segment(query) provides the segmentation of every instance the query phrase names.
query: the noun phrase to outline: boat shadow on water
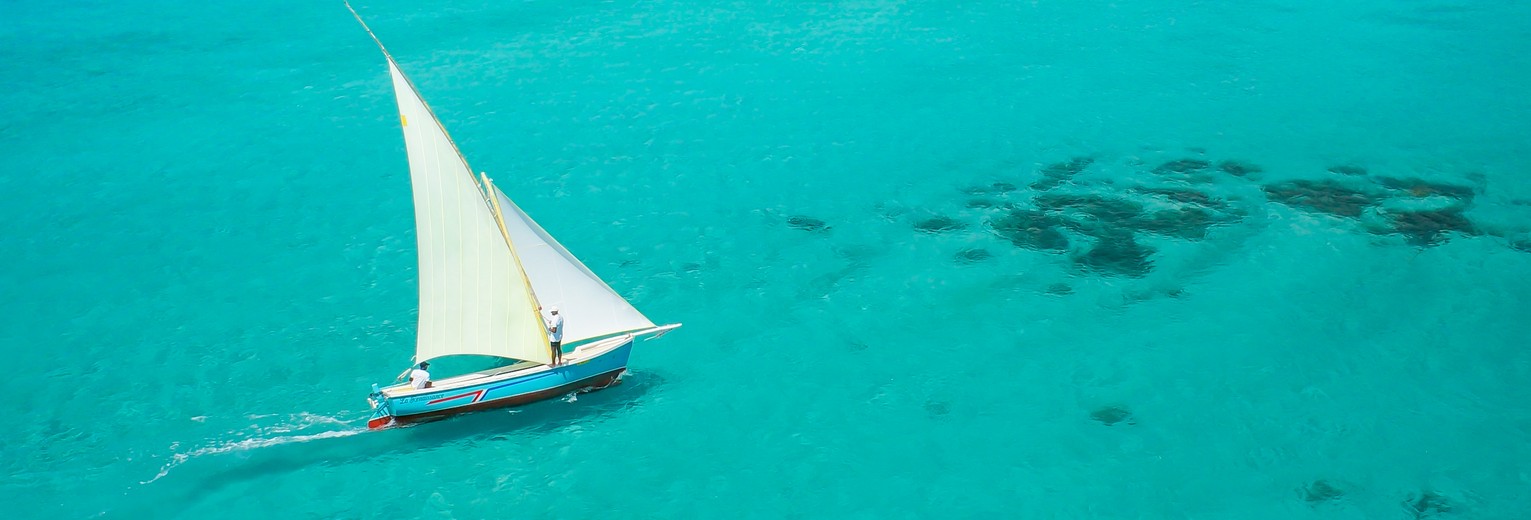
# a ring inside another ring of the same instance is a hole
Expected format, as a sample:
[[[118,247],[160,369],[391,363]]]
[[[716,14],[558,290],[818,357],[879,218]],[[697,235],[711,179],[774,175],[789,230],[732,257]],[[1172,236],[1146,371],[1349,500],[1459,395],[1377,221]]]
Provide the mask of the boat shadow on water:
[[[229,449],[208,449],[206,455],[222,455],[196,463],[205,456],[196,454],[162,471],[164,481],[185,483],[181,486],[148,486],[175,495],[186,504],[194,503],[223,489],[234,488],[317,466],[341,467],[356,464],[391,464],[390,460],[411,454],[450,448],[460,448],[487,441],[508,441],[557,431],[575,424],[597,427],[607,419],[640,407],[646,396],[665,385],[665,378],[659,373],[624,374],[621,383],[597,391],[573,392],[561,397],[509,408],[494,409],[377,431],[354,429],[239,441]],[[161,496],[150,501],[169,498]]]

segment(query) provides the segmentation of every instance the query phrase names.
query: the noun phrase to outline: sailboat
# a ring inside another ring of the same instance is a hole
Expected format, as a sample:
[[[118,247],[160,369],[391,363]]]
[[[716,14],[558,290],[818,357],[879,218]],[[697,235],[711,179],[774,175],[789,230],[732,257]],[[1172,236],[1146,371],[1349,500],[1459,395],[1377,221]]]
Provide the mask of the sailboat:
[[[583,390],[600,389],[620,381],[637,338],[655,339],[681,324],[656,325],[568,251],[494,185],[486,174],[475,176],[461,152],[394,59],[354,9],[346,5],[383,52],[396,96],[412,185],[416,219],[419,269],[419,307],[415,364],[447,356],[472,355],[509,359],[504,366],[435,380],[422,389],[406,382],[380,388],[374,383],[369,399],[373,411],[367,426],[374,429],[491,408],[513,406]],[[561,359],[556,358],[541,308],[544,303],[558,308],[563,316]]]

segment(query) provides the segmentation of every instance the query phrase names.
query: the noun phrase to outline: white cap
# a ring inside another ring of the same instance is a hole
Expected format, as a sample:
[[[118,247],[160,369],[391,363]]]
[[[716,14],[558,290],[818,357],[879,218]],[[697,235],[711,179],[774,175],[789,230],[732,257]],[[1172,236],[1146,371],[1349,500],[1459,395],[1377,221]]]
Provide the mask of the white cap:
[[[549,308],[549,309],[551,313],[555,313],[555,314],[559,312],[559,310],[557,306],[553,306]]]

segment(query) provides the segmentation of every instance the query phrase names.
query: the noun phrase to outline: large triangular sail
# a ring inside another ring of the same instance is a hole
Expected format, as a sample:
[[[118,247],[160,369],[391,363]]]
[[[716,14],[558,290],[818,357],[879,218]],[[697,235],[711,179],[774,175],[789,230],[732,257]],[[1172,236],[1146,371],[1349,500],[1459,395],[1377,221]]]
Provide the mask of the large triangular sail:
[[[419,256],[419,320],[416,362],[456,354],[487,355],[549,364],[553,358],[538,306],[558,306],[565,320],[564,345],[634,331],[663,332],[679,324],[659,328],[583,264],[486,179],[482,185],[474,179],[470,166],[421,96],[358,14],[350,11],[384,51],[400,114],[413,187]]]
[[[416,362],[456,354],[477,354],[551,364],[552,355],[534,295],[517,259],[468,164],[437,119],[390,56],[387,61],[398,104],[413,187],[419,256],[419,323],[417,337]]]
[[[565,319],[564,344],[570,344],[588,339],[655,327],[653,323],[591,271],[498,189],[491,184],[490,188],[497,198],[505,227],[538,300],[543,306],[556,306]]]

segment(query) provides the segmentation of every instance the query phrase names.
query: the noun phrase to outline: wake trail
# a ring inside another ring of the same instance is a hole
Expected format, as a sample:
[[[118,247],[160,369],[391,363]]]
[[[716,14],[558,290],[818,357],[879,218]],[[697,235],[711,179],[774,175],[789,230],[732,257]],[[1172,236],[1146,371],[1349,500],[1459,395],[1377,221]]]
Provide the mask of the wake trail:
[[[319,440],[348,437],[367,432],[368,428],[348,425],[353,421],[346,421],[333,417],[303,413],[292,416],[288,422],[270,427],[260,428],[260,432],[255,436],[231,441],[222,441],[186,452],[174,453],[169,461],[158,471],[157,475],[139,484],[150,484],[166,476],[175,468],[191,460],[207,456],[250,451],[277,446],[310,442]],[[346,429],[331,430],[314,433],[294,433],[314,426],[341,427]],[[259,419],[274,415],[251,415],[249,419]]]

